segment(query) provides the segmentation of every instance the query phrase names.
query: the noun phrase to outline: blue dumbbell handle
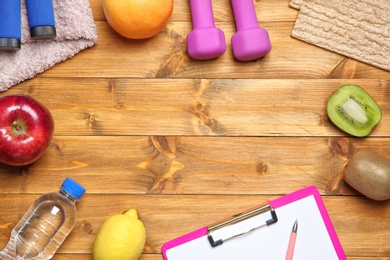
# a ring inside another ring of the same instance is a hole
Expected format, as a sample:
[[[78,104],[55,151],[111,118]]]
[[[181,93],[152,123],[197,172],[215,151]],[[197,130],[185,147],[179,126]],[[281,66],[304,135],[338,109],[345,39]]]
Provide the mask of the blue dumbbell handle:
[[[52,0],[26,0],[26,4],[28,19],[30,30],[31,38],[39,40],[46,39],[53,39],[56,35],[56,30],[55,23],[54,10]]]
[[[11,51],[20,49],[21,45],[21,4],[20,0],[0,0],[0,50]]]

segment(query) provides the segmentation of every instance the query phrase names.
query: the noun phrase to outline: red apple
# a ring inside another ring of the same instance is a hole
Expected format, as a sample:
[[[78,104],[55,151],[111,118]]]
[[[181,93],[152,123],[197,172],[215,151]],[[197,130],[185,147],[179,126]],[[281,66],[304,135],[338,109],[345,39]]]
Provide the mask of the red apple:
[[[42,156],[44,152],[50,143],[54,132],[54,120],[49,110],[36,100],[31,97],[23,95],[9,95],[0,97],[0,162],[10,165],[17,166],[26,165],[35,162],[38,158]]]

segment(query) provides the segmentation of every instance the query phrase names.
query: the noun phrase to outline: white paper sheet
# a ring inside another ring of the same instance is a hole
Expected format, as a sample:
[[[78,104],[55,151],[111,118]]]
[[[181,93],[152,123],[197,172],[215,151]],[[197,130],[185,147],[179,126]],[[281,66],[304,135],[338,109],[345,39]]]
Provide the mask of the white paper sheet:
[[[213,248],[210,244],[206,236],[201,237],[176,247],[167,250],[166,254],[169,260],[257,260],[261,259],[268,260],[272,260],[285,259],[286,253],[291,232],[295,220],[298,220],[298,229],[294,255],[294,260],[337,260],[338,258],[327,230],[313,195],[307,197],[281,207],[275,210],[278,217],[278,222],[269,226],[263,227],[248,234],[240,237],[229,240],[218,246]],[[246,220],[232,226],[221,229],[213,233],[214,240],[228,236],[233,233],[239,233],[247,231],[270,218],[270,214],[266,213]]]

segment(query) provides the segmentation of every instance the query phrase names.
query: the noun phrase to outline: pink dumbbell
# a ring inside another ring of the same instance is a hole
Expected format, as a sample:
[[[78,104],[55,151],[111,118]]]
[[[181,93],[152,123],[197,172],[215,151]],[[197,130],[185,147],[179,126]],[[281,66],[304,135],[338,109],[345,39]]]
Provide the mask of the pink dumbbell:
[[[226,49],[226,44],[225,37],[223,31],[215,27],[212,7],[211,0],[190,0],[190,4],[193,26],[193,31],[187,35],[187,41],[188,53],[192,58],[200,60],[204,60],[216,58],[224,53]]]
[[[256,59],[264,56],[271,51],[271,45],[269,36],[267,31],[259,26],[258,23],[254,4],[252,0],[231,0],[236,26],[237,32],[233,36],[231,41],[232,45],[233,54],[236,59],[243,61],[247,61]]]

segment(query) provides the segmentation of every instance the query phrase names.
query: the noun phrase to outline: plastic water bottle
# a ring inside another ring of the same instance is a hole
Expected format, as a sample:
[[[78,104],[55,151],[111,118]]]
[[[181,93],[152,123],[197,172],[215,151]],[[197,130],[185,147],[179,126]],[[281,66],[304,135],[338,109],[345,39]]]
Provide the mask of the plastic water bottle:
[[[83,187],[73,180],[68,178],[62,183],[60,191],[41,195],[30,207],[12,231],[10,239],[6,248],[0,254],[0,259],[51,259],[57,250],[74,227],[77,219],[77,211],[75,205],[76,201],[81,198],[85,191]]]

